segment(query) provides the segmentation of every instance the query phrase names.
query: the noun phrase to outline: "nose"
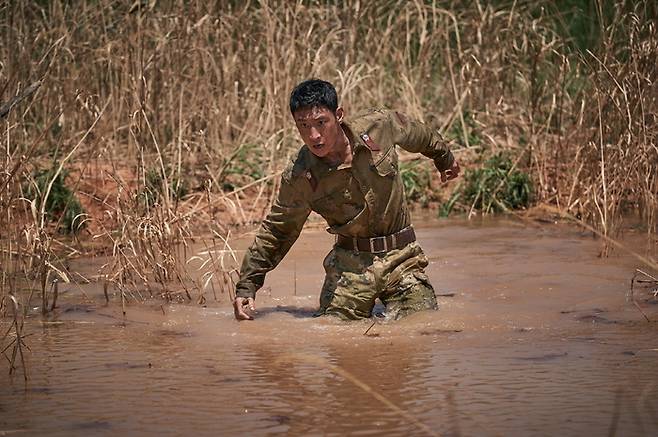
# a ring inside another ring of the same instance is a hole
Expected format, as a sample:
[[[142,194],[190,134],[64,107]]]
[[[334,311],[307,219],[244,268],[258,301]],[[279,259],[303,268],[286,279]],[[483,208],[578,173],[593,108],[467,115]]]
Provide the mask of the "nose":
[[[316,127],[311,127],[309,135],[311,140],[315,142],[316,142],[321,139],[321,135],[318,129],[314,128]]]

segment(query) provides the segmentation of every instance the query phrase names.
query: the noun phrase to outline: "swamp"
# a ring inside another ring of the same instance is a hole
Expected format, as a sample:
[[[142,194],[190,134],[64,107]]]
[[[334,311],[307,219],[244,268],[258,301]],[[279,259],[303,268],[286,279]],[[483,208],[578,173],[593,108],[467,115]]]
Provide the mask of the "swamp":
[[[458,1],[454,0],[306,1],[26,1],[0,2],[0,352],[0,435],[554,435],[655,435],[658,431],[658,76],[658,5],[650,0]],[[371,319],[349,322],[314,316],[324,276],[322,260],[335,242],[322,218],[312,213],[295,245],[257,293],[255,321],[236,321],[232,306],[241,259],[277,195],[282,172],[301,143],[287,106],[293,85],[312,76],[334,82],[347,115],[372,107],[391,107],[440,131],[464,171],[459,178],[443,184],[430,160],[401,151],[399,169],[419,242],[430,260],[426,272],[437,293],[439,308],[391,322],[378,304]]]

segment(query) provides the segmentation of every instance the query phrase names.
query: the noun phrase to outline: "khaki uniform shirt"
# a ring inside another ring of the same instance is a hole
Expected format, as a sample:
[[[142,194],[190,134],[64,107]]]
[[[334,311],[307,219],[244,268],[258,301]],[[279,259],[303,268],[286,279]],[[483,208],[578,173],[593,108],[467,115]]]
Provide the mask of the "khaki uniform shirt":
[[[432,159],[437,169],[442,171],[451,167],[455,159],[439,133],[416,121],[409,119],[401,113],[384,110],[374,110],[346,121],[342,125],[350,141],[353,157],[351,164],[332,167],[316,157],[304,144],[283,174],[278,197],[258,231],[254,241],[244,256],[240,273],[240,279],[236,286],[236,297],[254,297],[257,290],[262,287],[266,273],[275,268],[297,239],[310,212],[314,211],[323,217],[329,225],[328,232],[347,236],[370,237],[392,234],[410,225],[410,215],[404,196],[404,190],[398,167],[397,145],[410,152],[420,153]]]

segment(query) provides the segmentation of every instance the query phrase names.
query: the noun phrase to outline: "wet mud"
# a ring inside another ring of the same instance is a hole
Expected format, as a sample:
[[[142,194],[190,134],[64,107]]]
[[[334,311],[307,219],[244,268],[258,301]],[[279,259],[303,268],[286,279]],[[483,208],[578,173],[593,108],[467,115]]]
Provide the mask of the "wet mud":
[[[29,383],[24,384],[21,376],[0,375],[0,432],[21,435],[273,435],[624,435],[655,435],[658,431],[658,324],[648,323],[629,300],[630,280],[638,264],[633,258],[618,252],[605,259],[597,257],[601,244],[574,227],[543,224],[539,226],[499,219],[469,222],[424,220],[416,226],[419,241],[431,261],[427,271],[439,297],[440,311],[419,313],[394,323],[379,317],[357,322],[343,322],[328,318],[313,318],[323,278],[322,260],[333,241],[320,229],[307,229],[280,267],[271,274],[257,300],[258,317],[252,322],[235,322],[227,295],[219,303],[208,299],[206,304],[163,304],[160,300],[129,305],[125,319],[116,300],[107,305],[98,284],[82,285],[87,301],[74,289],[62,294],[59,310],[47,320],[31,319],[27,326]],[[643,310],[653,320],[658,320],[658,305],[635,293]],[[78,260],[79,269],[93,271],[96,260]],[[247,238],[237,246],[244,249]]]

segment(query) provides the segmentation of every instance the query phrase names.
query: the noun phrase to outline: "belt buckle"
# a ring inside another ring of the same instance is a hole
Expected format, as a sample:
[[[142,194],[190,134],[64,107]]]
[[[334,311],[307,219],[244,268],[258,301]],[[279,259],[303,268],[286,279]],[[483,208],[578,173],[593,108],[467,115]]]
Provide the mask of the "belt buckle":
[[[369,239],[371,253],[377,253],[386,252],[388,251],[388,247],[387,240],[385,236],[382,236],[378,237],[374,237]],[[382,241],[382,249],[380,250],[376,250],[375,245],[376,241]]]

